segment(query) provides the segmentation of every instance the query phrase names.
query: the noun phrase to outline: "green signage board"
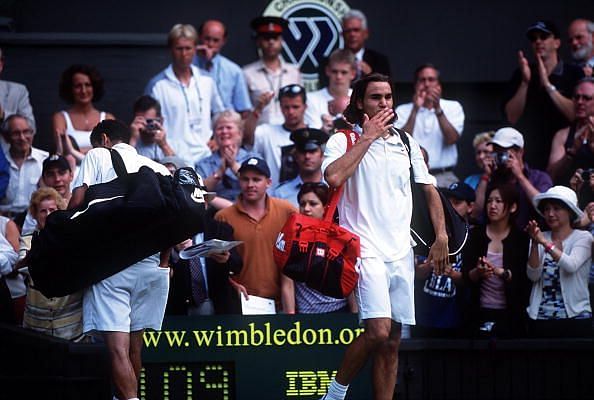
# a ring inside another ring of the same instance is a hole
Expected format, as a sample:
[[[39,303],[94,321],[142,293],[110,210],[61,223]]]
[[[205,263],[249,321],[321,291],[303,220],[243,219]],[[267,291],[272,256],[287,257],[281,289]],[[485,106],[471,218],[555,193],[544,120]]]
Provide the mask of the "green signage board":
[[[345,349],[363,330],[358,324],[356,314],[322,314],[318,315],[224,316],[198,317],[166,317],[162,331],[144,333],[143,369],[140,381],[140,398],[145,399],[258,400],[301,399],[319,399],[325,392],[341,361]],[[354,399],[368,398],[371,394],[369,373],[365,370],[354,384],[349,396]]]

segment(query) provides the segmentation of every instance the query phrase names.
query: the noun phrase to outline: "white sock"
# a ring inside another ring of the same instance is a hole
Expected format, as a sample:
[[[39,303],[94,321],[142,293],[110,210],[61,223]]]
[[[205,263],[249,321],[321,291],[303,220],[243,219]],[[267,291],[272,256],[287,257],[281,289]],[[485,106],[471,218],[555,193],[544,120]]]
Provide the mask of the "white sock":
[[[344,400],[348,391],[349,385],[343,385],[339,383],[333,378],[328,388],[328,391],[326,395],[323,399],[326,400]]]
[[[134,397],[134,398],[127,399],[130,400],[139,400],[139,398],[138,397]]]

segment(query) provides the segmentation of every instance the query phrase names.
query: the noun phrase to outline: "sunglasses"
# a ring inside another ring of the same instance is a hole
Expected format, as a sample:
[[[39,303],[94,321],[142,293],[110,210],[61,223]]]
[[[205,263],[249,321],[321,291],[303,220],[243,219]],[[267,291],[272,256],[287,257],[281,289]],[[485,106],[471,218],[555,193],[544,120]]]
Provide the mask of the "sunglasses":
[[[552,35],[553,34],[542,32],[537,32],[530,34],[529,39],[532,42],[534,42],[539,39],[542,41],[543,41],[551,37]]]
[[[573,96],[573,100],[576,101],[582,100],[586,102],[591,101],[594,97],[594,96],[589,95],[591,96],[580,94],[574,94]]]
[[[280,94],[282,95],[290,93],[294,94],[298,94],[304,92],[305,90],[302,86],[294,84],[290,85],[288,85],[281,88],[280,90]]]

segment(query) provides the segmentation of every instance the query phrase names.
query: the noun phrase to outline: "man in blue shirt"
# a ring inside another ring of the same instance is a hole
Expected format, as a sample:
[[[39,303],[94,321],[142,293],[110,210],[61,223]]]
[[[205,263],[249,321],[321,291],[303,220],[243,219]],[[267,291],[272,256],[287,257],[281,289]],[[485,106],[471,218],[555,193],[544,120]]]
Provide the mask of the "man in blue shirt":
[[[238,65],[220,54],[221,49],[225,45],[227,38],[227,32],[225,27],[222,22],[215,20],[206,20],[199,28],[199,44],[197,47],[197,55],[193,63],[207,73],[215,82],[221,96],[225,109],[230,109],[235,111],[241,113],[243,117],[252,109],[252,106],[242,70]]]

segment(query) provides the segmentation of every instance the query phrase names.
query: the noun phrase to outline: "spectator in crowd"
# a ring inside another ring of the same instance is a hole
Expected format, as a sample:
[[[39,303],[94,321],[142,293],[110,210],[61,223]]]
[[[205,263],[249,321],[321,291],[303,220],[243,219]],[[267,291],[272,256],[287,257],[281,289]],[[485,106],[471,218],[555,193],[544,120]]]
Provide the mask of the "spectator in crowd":
[[[71,184],[74,177],[71,167],[66,158],[60,155],[53,154],[43,161],[41,181],[42,186],[55,189],[67,205],[71,197]],[[39,227],[38,223],[31,212],[31,206],[29,206],[25,220],[21,231],[23,235],[31,233]]]
[[[32,147],[33,139],[35,132],[25,117],[18,114],[13,114],[2,123],[2,133],[9,146],[6,156],[10,167],[10,175],[9,182],[5,197],[0,202],[0,211],[6,216],[17,219],[17,225],[22,225],[29,202],[31,194],[37,189],[42,170],[42,164],[49,154],[45,151]]]
[[[538,21],[527,29],[527,36],[531,43],[536,63],[530,64],[522,51],[518,51],[518,61],[519,67],[514,73],[509,85],[504,107],[506,118],[514,127],[525,134],[528,145],[525,158],[534,167],[544,170],[550,151],[550,147],[554,133],[566,126],[574,119],[573,105],[570,98],[576,84],[583,76],[583,71],[579,67],[563,63],[558,53],[561,44],[559,32],[556,26],[550,21]]]
[[[26,297],[26,289],[23,276],[18,273],[18,268],[17,264],[20,234],[17,226],[13,221],[6,217],[0,215],[0,275],[2,279],[3,286],[7,287],[8,291],[8,308],[6,312],[10,317],[10,322],[15,322],[19,325],[21,325],[25,308]]]
[[[267,163],[271,170],[272,185],[277,185],[281,180],[281,163],[283,148],[290,149],[293,144],[290,138],[291,132],[306,127],[304,119],[306,108],[306,93],[303,86],[292,84],[281,88],[278,95],[284,121],[280,124],[272,124],[270,123],[259,125],[253,134],[249,134],[246,130],[244,138],[244,144],[253,145],[253,151],[261,156]]]
[[[221,21],[215,20],[207,20],[199,27],[198,32],[199,45],[197,47],[197,56],[194,62],[200,69],[213,78],[218,89],[225,110],[233,110],[247,117],[247,113],[251,111],[252,106],[243,73],[242,69],[234,62],[220,54],[223,47],[226,43],[227,39],[227,30],[225,26]]]
[[[169,283],[168,252],[152,255],[93,285],[85,290],[83,300],[83,333],[101,333],[109,354],[112,377],[117,399],[132,399],[138,397],[138,380],[140,375],[142,340],[144,328],[160,330],[166,305]],[[117,175],[113,166],[109,149],[117,151],[126,165],[128,172],[137,172],[142,165],[164,175],[170,175],[166,167],[138,154],[134,148],[127,144],[131,136],[130,127],[118,120],[104,120],[93,129],[92,136],[98,136],[102,146],[89,151],[83,160],[78,174],[75,180],[73,193],[68,207],[72,209],[82,205],[87,187],[115,179]]]
[[[493,152],[493,148],[490,142],[494,134],[494,130],[482,133],[476,134],[473,140],[473,146],[476,164],[481,173],[470,175],[463,181],[475,190],[476,190],[481,178],[484,174],[485,168],[490,166],[490,158]]]
[[[233,240],[243,241],[242,245],[237,248],[242,259],[242,271],[232,279],[233,283],[247,299],[251,295],[272,299],[279,305],[281,296],[280,283],[280,273],[273,259],[273,254],[272,250],[278,235],[290,214],[297,211],[292,205],[284,200],[278,199],[268,196],[266,192],[271,184],[271,172],[265,160],[253,157],[243,162],[239,170],[239,177],[241,192],[233,206],[221,210],[215,215],[215,219],[229,224],[233,229]]]
[[[460,337],[463,333],[465,321],[466,296],[461,269],[462,263],[461,254],[457,254],[455,262],[447,265],[443,274],[439,275],[434,273],[432,264],[426,262],[426,258],[422,256],[415,256],[415,307],[416,325],[412,327],[412,336],[417,337],[434,337],[439,338],[452,337]],[[462,182],[454,182],[448,189],[442,190],[459,215],[468,220],[474,204],[475,198],[474,190],[468,185]]]
[[[586,19],[578,18],[571,22],[568,29],[568,35],[571,54],[572,58],[576,65],[582,67],[585,75],[591,77],[594,66],[594,23],[591,21]]]
[[[172,250],[170,258],[171,278],[166,315],[188,315],[192,316],[203,315],[241,313],[237,305],[237,295],[229,282],[229,277],[241,270],[241,258],[235,248],[229,251],[209,253],[206,257],[195,256],[187,260],[180,258],[180,253],[195,243],[214,239],[231,241],[233,236],[233,229],[227,224],[213,220],[218,208],[212,206],[213,197],[208,193],[204,196],[206,201],[206,211],[203,217],[203,223],[204,231],[175,246]],[[232,113],[241,119],[240,115],[230,109],[222,113]],[[175,164],[171,174],[174,174],[177,168]]]
[[[36,290],[32,278],[28,276],[26,303],[23,326],[49,335],[75,341],[82,339],[82,291],[62,297],[47,298],[40,291]],[[46,187],[38,190],[32,194],[29,211],[37,223],[36,231],[43,229],[48,215],[57,210],[62,210],[66,208],[66,202],[55,189]],[[21,237],[19,258],[26,266],[26,255],[31,248],[32,234],[30,233]]]
[[[317,91],[311,92],[307,95],[307,108],[305,116],[308,126],[313,128],[322,129],[329,133],[334,128],[333,124],[336,114],[342,115],[346,104],[340,110],[337,103],[342,103],[340,99],[348,98],[351,93],[350,86],[355,77],[356,69],[357,66],[354,55],[350,50],[344,49],[339,49],[332,52],[329,58],[325,69],[325,73],[329,80],[328,86]],[[332,114],[330,108],[334,108]],[[334,103],[333,106],[329,103]]]
[[[471,327],[489,332],[494,329],[497,336],[521,336],[525,334],[525,310],[528,303],[530,286],[524,269],[528,258],[529,237],[517,227],[513,220],[518,210],[518,192],[513,185],[504,183],[490,185],[486,193],[485,212],[487,223],[476,227],[471,231],[468,241],[463,251],[462,271],[466,282],[470,288],[472,309],[470,319]]]
[[[281,124],[283,120],[283,113],[281,112],[280,99],[277,95],[282,87],[293,84],[302,85],[302,77],[297,65],[287,63],[281,58],[282,44],[282,33],[288,24],[285,18],[266,16],[255,18],[251,23],[251,28],[255,31],[256,45],[261,55],[260,59],[243,67],[244,74],[248,89],[254,109],[250,117],[250,124],[246,130],[253,130],[252,123],[261,124],[265,123],[272,124]]]
[[[571,337],[591,335],[592,312],[588,289],[588,279],[592,258],[592,233],[572,228],[572,224],[578,222],[583,212],[578,208],[576,194],[569,188],[562,186],[555,186],[534,198],[534,206],[545,219],[550,231],[542,232],[534,220],[530,221],[527,230],[532,240],[527,268],[528,278],[533,282],[528,309],[530,335],[538,337]]]
[[[294,156],[298,169],[298,175],[293,179],[280,184],[275,189],[273,193],[274,197],[280,198],[288,201],[296,207],[299,207],[298,194],[303,185],[308,182],[315,183],[319,183],[323,181],[321,169],[323,158],[324,147],[329,137],[324,131],[310,128],[302,128],[292,132],[290,138],[295,143]]]
[[[0,122],[6,120],[10,115],[17,114],[24,116],[28,121],[33,130],[36,127],[32,107],[30,103],[28,90],[24,85],[17,83],[4,80],[0,80],[0,109]],[[0,74],[3,72],[5,64],[5,56],[2,48],[0,48]]]
[[[105,119],[115,119],[113,115],[95,108],[94,103],[102,99],[104,92],[103,79],[95,67],[89,65],[75,64],[67,68],[62,74],[59,85],[59,93],[61,98],[72,106],[67,110],[63,110],[54,114],[52,119],[55,145],[57,154],[67,155],[74,158],[79,163],[87,151],[91,149],[90,135],[92,128]]]
[[[315,290],[311,289],[301,282],[296,282],[283,274],[281,277],[281,285],[283,305],[283,311],[287,314],[292,314],[296,313],[305,314],[325,313],[348,312],[357,312],[357,308],[353,293],[344,299],[338,299],[320,294]],[[307,182],[302,185],[298,191],[297,196],[298,205],[300,213],[316,219],[322,219],[324,215],[324,211],[329,199],[329,188],[325,183],[319,182]]]
[[[131,133],[130,145],[136,148],[138,154],[156,161],[160,161],[165,157],[176,155],[167,140],[167,134],[163,122],[160,103],[149,95],[141,95],[135,102],[133,106],[134,119],[130,125]]]
[[[447,100],[442,98],[442,89],[439,70],[431,64],[423,64],[415,70],[415,92],[411,103],[402,104],[395,109],[398,116],[396,126],[412,134],[415,139],[428,152],[432,168],[429,173],[436,177],[438,187],[447,187],[458,180],[453,171],[458,159],[458,153],[456,144],[462,133],[465,117],[463,109],[460,103],[454,100]]]
[[[234,202],[241,191],[238,176],[238,171],[242,163],[249,158],[257,155],[246,150],[242,146],[244,124],[240,114],[230,109],[216,115],[213,122],[214,132],[214,138],[217,146],[217,150],[207,157],[199,161],[196,165],[196,170],[200,176],[204,178],[204,182],[207,190],[216,192],[218,196]]]
[[[357,63],[357,68],[356,79],[359,79],[374,72],[390,76],[391,70],[388,57],[380,53],[365,46],[367,40],[369,36],[369,31],[366,16],[359,10],[355,9],[351,9],[343,16],[342,23],[342,33],[344,40],[344,47],[354,53]]]
[[[350,344],[336,376],[331,382],[324,400],[341,400],[345,398],[348,386],[369,358],[373,357],[373,386],[375,398],[387,399],[393,397],[397,374],[401,324],[414,324],[414,268],[409,229],[413,207],[409,181],[411,163],[414,170],[414,180],[421,184],[430,212],[436,239],[429,252],[428,261],[434,263],[436,274],[443,274],[448,255],[443,209],[436,189],[432,184],[417,142],[410,137],[410,158],[399,134],[394,134],[393,91],[389,77],[373,73],[355,82],[349,105],[345,111],[346,119],[362,128],[363,134],[347,153],[347,141],[357,136],[353,130],[348,135],[336,134],[330,137],[326,147],[322,168],[325,180],[331,187],[336,188],[344,184],[344,193],[338,205],[341,225],[360,236],[361,242],[361,258],[360,275],[356,290],[359,315],[366,329]]]
[[[515,185],[519,195],[517,214],[515,220],[518,228],[524,229],[528,221],[535,217],[535,211],[532,205],[532,200],[536,194],[543,192],[552,186],[552,182],[549,176],[544,172],[530,167],[524,160],[524,139],[521,133],[513,128],[506,127],[496,131],[490,143],[493,147],[494,152],[492,157],[486,161],[483,175],[476,190],[476,203],[472,216],[479,220],[486,201],[486,191],[489,183],[507,183]]]
[[[566,185],[568,184],[572,174],[577,168],[586,169],[594,167],[594,152],[589,144],[594,138],[594,78],[584,78],[577,84],[573,97],[573,106],[576,119],[569,126],[557,131],[553,139],[547,170],[555,183]]]
[[[185,160],[188,164],[193,165],[201,159],[210,155],[211,151],[207,144],[212,134],[211,121],[211,115],[223,111],[224,108],[215,83],[211,77],[199,71],[192,63],[196,53],[196,46],[198,42],[197,32],[192,25],[176,24],[170,31],[168,37],[168,46],[171,54],[172,62],[168,67],[152,78],[145,89],[145,94],[149,95],[158,101],[162,108],[162,115],[164,120],[162,126],[168,134],[168,141],[176,155]]]

